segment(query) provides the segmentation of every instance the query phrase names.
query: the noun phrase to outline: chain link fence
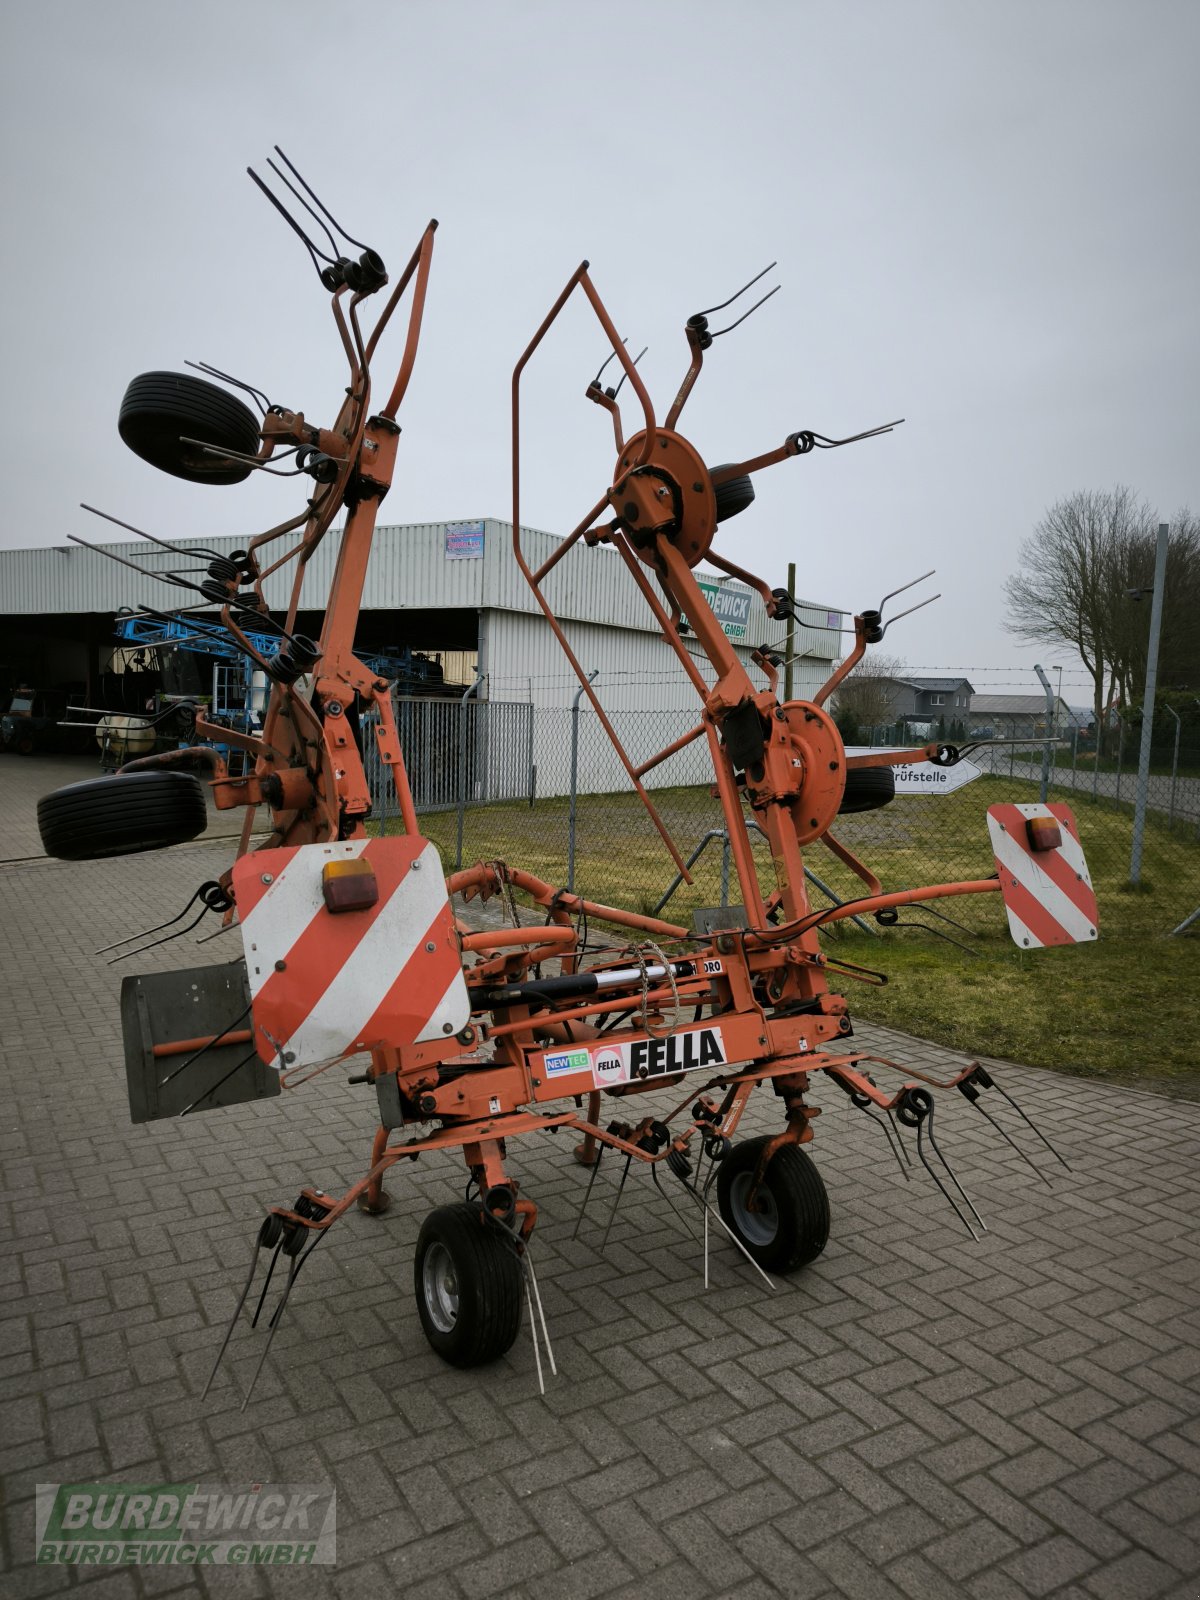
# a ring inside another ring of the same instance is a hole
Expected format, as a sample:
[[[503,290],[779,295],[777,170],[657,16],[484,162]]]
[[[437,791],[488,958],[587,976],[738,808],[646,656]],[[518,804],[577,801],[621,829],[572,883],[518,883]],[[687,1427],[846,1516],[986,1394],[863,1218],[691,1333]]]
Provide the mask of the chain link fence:
[[[439,846],[445,866],[500,858],[600,901],[687,921],[694,909],[743,899],[730,863],[706,739],[699,737],[645,775],[644,782],[660,822],[690,866],[693,884],[682,883],[658,827],[638,795],[593,709],[553,709],[469,699],[463,702],[399,701],[396,716],[423,831]],[[947,794],[902,794],[880,810],[839,818],[837,838],[892,890],[993,875],[985,813],[998,801],[1062,800],[1073,806],[1101,907],[1101,936],[1168,934],[1200,906],[1200,749],[1175,748],[1173,761],[1152,760],[1139,893],[1129,891],[1137,759],[1121,741],[1101,759],[1076,736],[1070,742],[983,745],[968,758],[978,776]],[[902,922],[954,943],[1007,937],[1005,919],[993,896],[960,897],[900,913]],[[616,712],[611,719],[634,767],[687,733],[696,723],[683,712]],[[862,881],[827,849],[815,843],[805,855],[814,906],[867,893]],[[396,804],[368,722],[364,728],[364,756],[381,826],[398,829]],[[775,882],[766,840],[751,831],[761,884]]]

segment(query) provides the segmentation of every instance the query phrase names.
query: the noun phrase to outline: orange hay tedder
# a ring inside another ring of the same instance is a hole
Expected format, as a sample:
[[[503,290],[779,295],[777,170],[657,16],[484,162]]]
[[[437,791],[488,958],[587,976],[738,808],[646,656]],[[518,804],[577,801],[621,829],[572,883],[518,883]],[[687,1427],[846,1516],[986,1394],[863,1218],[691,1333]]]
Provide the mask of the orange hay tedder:
[[[304,511],[229,555],[153,541],[203,566],[169,574],[188,593],[189,621],[232,638],[273,684],[260,738],[196,721],[197,743],[45,797],[38,812],[47,851],[72,860],[123,854],[195,838],[205,826],[203,789],[185,765],[204,764],[217,808],[247,808],[237,861],[157,933],[215,912],[240,926],[245,960],[126,979],[121,997],[134,1119],[178,1115],[278,1093],[353,1055],[366,1059],[354,1081],[374,1086],[380,1119],[365,1174],[337,1199],[314,1187],[265,1216],[217,1366],[249,1296],[262,1250],[288,1265],[258,1370],[303,1261],[346,1210],[384,1211],[387,1170],[426,1151],[461,1148],[470,1177],[465,1202],[436,1209],[422,1223],[414,1261],[417,1308],[428,1341],[445,1360],[466,1367],[494,1359],[512,1346],[526,1305],[540,1382],[543,1350],[555,1370],[530,1249],[538,1212],[505,1165],[516,1135],[570,1129],[591,1190],[605,1150],[632,1164],[648,1166],[658,1191],[703,1222],[705,1278],[711,1222],[765,1278],[812,1262],[830,1229],[827,1193],[811,1157],[813,1075],[823,1074],[881,1125],[897,1160],[909,1161],[900,1128],[914,1130],[917,1155],[971,1233],[983,1223],[934,1142],[932,1081],[905,1069],[894,1093],[878,1087],[871,1071],[894,1065],[854,1048],[846,1000],[830,987],[830,970],[868,982],[880,977],[821,951],[822,925],[948,896],[1001,893],[1015,938],[1026,946],[1096,937],[1095,904],[1073,817],[1065,806],[996,806],[988,816],[998,872],[990,878],[890,892],[831,832],[839,814],[886,804],[898,762],[955,763],[961,752],[945,744],[849,758],[825,702],[886,628],[881,606],[854,617],[854,646],[813,700],[779,700],[777,656],[765,646],[753,656],[757,682],[731,646],[692,571],[702,559],[757,589],[770,616],[787,622],[793,602],[712,549],[718,524],[753,501],[752,475],[788,458],[851,442],[801,430],[756,458],[711,469],[677,426],[715,332],[702,312],[685,324],[691,364],[663,423],[583,263],[572,275],[515,367],[512,390],[513,554],[685,881],[689,872],[642,782],[649,771],[694,740],[707,744],[740,892],[740,905],[697,914],[693,928],[591,901],[498,860],[444,876],[435,847],[421,836],[388,686],[354,654],[355,633],[376,517],[396,468],[399,411],[416,359],[436,228],[431,221],[368,334],[359,315],[389,279],[375,251],[343,256],[333,234],[349,239],[281,151],[271,170],[321,230],[312,238],[261,179],[255,179],[312,253],[349,366],[348,388],[335,417],[314,421],[207,367],[257,400],[261,415],[206,378],[153,372],[131,382],[119,416],[122,438],[152,465],[192,481],[228,483],[284,463],[315,481]],[[617,447],[612,475],[576,527],[535,570],[522,554],[520,526],[520,385],[526,367],[570,296],[586,296],[641,411],[640,427],[626,440],[615,390],[592,380],[586,396],[610,413]],[[697,694],[696,725],[656,756],[635,765],[621,747],[541,588],[547,573],[576,543],[614,547]],[[373,834],[357,721],[371,711],[400,805],[402,836]],[[295,631],[307,565],[343,508],[347,512],[319,639]],[[815,910],[807,898],[803,849],[818,840],[863,880],[862,898]],[[380,337],[410,292],[404,356],[384,404],[373,410],[372,370]],[[777,1134],[734,1142],[751,1091],[763,1084],[780,1100]],[[508,924],[475,932],[451,902],[499,900]],[[290,562],[296,571],[286,616],[270,616],[263,580]],[[981,1093],[998,1085],[976,1064],[948,1082],[982,1111]],[[679,1102],[668,1114],[639,1115],[638,1095],[678,1085]],[[747,827],[769,840],[774,882],[759,883]],[[231,776],[214,743],[247,751],[245,775]],[[269,807],[273,831],[252,849],[252,818]],[[706,674],[680,636],[685,620],[711,671]],[[279,637],[273,656],[254,646],[265,632]]]

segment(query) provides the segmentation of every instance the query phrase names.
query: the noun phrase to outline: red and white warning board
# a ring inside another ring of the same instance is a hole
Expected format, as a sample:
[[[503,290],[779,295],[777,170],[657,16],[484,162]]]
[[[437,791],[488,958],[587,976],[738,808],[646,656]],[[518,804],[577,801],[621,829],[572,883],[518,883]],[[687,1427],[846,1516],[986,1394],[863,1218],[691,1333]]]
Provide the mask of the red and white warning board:
[[[448,1036],[465,1028],[471,1014],[453,918],[438,852],[432,844],[416,835],[259,850],[240,858],[233,868],[233,882],[253,1004],[254,1036],[259,1055],[278,1069],[325,1061],[382,1044],[399,1045]],[[329,908],[328,878],[353,873],[356,887],[373,876],[376,894],[372,904],[334,911]]]
[[[1077,943],[1096,939],[1098,923],[1097,902],[1072,810],[1066,804],[1007,803],[990,806],[987,815],[991,842],[1012,938],[1021,947],[1030,948]],[[1051,843],[1057,828],[1058,840]]]

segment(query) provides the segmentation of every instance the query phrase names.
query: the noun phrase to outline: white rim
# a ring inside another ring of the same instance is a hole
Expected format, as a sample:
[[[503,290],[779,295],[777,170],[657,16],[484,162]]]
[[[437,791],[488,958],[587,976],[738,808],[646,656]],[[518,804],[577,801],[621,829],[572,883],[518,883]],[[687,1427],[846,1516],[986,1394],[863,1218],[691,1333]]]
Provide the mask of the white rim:
[[[753,1175],[749,1171],[735,1174],[730,1187],[730,1207],[732,1218],[737,1229],[747,1243],[760,1247],[772,1244],[778,1232],[779,1218],[773,1197],[765,1182],[759,1185],[755,1200],[760,1209],[748,1210],[747,1203]]]
[[[450,1253],[441,1242],[433,1242],[425,1253],[422,1270],[422,1283],[426,1309],[436,1329],[443,1334],[452,1332],[458,1319],[459,1299],[456,1269]]]

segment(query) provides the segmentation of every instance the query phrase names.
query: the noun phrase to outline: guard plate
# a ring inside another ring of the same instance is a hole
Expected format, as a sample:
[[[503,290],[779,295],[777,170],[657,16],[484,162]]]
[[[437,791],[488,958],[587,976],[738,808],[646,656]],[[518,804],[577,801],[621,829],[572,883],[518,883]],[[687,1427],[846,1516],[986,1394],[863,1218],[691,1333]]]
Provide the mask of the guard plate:
[[[1097,902],[1071,807],[1061,803],[996,804],[988,809],[988,827],[1013,942],[1026,949],[1095,940],[1098,927]],[[1063,840],[1058,848],[1034,852],[1029,841],[1026,823],[1033,817],[1052,817],[1059,825]]]
[[[447,1036],[461,1030],[469,1020],[470,1004],[461,969],[461,958],[440,860],[434,845],[418,836],[366,839],[263,850],[239,859],[232,873],[253,1003],[254,1037],[261,1058],[281,1069],[321,1062],[386,1044],[396,1046]],[[321,869],[329,862],[357,857],[368,859],[378,882],[379,899],[372,907],[332,915],[324,906]]]

